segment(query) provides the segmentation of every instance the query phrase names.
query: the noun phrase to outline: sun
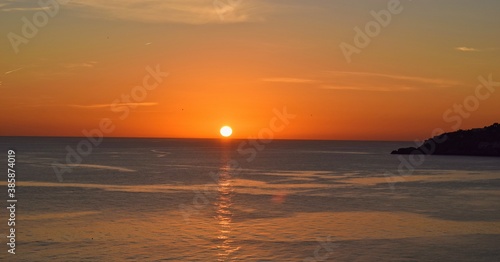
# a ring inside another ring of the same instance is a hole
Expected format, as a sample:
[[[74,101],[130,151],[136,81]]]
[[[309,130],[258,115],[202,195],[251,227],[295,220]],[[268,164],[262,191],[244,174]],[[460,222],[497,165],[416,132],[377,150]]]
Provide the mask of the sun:
[[[220,129],[220,133],[223,137],[227,137],[231,136],[232,132],[232,128],[228,126],[224,126]]]

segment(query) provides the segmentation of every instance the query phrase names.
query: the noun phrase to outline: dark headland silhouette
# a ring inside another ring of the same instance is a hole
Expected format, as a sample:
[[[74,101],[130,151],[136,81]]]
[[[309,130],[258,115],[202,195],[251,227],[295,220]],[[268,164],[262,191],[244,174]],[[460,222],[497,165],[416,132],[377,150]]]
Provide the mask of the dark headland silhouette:
[[[390,154],[417,154],[440,155],[457,155],[480,156],[500,156],[500,124],[496,123],[492,125],[482,128],[478,128],[467,130],[460,130],[443,134],[429,139],[423,142],[423,144],[417,148],[413,147],[403,148],[394,151]]]

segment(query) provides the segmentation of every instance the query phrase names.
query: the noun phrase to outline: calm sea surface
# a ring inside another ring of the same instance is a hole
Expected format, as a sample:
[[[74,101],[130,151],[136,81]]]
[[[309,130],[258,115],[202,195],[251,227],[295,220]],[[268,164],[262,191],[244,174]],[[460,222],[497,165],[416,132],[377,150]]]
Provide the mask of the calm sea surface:
[[[16,255],[10,255],[4,238],[0,255],[0,261],[312,261],[500,261],[500,158],[429,156],[412,159],[390,155],[391,150],[413,144],[408,142],[276,141],[265,144],[241,140],[163,139],[104,139],[98,146],[83,138],[4,138],[0,139],[0,158],[5,166],[1,186],[7,207],[7,149],[16,150]],[[0,225],[1,235],[8,235],[8,209],[2,208]]]

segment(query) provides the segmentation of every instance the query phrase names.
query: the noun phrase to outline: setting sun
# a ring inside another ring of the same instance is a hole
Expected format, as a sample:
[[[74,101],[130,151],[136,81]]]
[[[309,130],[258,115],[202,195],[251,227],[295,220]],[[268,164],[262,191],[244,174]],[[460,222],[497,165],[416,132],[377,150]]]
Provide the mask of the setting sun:
[[[232,132],[232,128],[228,126],[224,126],[220,129],[220,133],[223,137],[227,137],[231,136]]]

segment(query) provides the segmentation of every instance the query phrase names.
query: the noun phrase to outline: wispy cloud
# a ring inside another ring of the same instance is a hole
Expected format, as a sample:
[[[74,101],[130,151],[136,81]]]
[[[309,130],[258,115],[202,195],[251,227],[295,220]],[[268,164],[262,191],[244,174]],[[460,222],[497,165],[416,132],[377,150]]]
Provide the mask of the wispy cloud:
[[[382,78],[394,80],[407,83],[407,85],[413,83],[417,83],[426,84],[435,87],[448,87],[460,85],[463,83],[456,81],[447,79],[435,78],[430,78],[413,76],[397,75],[386,74],[366,72],[359,72],[337,71],[330,71],[329,73],[335,76],[355,76],[365,78]]]
[[[488,52],[500,50],[497,48],[486,48],[478,49],[480,48],[467,47],[464,46],[460,47],[455,47],[454,50],[462,52]]]
[[[46,10],[49,8],[43,7],[36,7],[18,8],[14,8],[2,7],[4,8],[0,8],[0,11],[7,12],[11,12],[20,11],[24,12],[25,11],[33,11]]]
[[[90,164],[64,164],[66,165],[60,164],[55,164],[58,166],[63,168],[68,167],[87,168],[99,169],[106,170],[112,170],[124,172],[136,172],[136,170],[131,169],[123,167],[115,166],[100,165]]]
[[[479,49],[468,47],[456,47],[455,50],[465,52],[476,52],[480,51]]]
[[[267,82],[272,82],[289,83],[315,83],[319,80],[300,78],[294,78],[282,77],[280,78],[267,78],[261,79],[262,81]]]
[[[108,19],[112,19],[131,20],[143,22],[168,22],[194,24],[219,23],[232,23],[254,21],[262,21],[262,14],[270,11],[274,5],[262,0],[242,1],[235,5],[232,5],[230,12],[222,7],[214,5],[214,1],[210,0],[151,0],[147,1],[139,0],[72,0],[67,4],[67,8],[71,8],[83,13]],[[224,19],[220,20],[220,11],[224,11]],[[221,1],[224,3],[235,2],[233,1]]]
[[[35,1],[32,2],[20,0],[4,0],[3,3],[0,3],[0,11],[3,12],[29,12],[41,10],[46,10],[50,8],[38,5]]]
[[[84,109],[93,109],[108,108],[114,105],[112,104],[99,104],[85,105],[69,104],[71,105],[67,105],[67,106],[75,108]],[[127,106],[131,107],[146,106],[155,106],[159,104],[155,102],[143,102],[141,103],[125,103],[113,104],[116,106]]]
[[[20,70],[24,68],[25,67],[21,67],[19,68],[7,71],[3,74],[7,74],[5,75],[10,74],[12,73]]]
[[[306,84],[310,87],[313,86],[322,89],[334,90],[357,91],[384,92],[402,92],[415,91],[420,89],[435,88],[444,88],[462,85],[462,83],[457,81],[439,78],[433,78],[414,76],[365,72],[337,71],[324,71],[312,77],[286,77],[264,78],[260,81],[293,84],[293,83]]]
[[[345,86],[327,85],[323,85],[319,87],[323,89],[337,90],[358,91],[380,92],[394,92],[411,91],[415,90],[415,88],[403,86],[389,87],[383,87],[365,86],[367,87],[361,86]]]
[[[68,63],[62,64],[62,66],[69,69],[76,68],[92,68],[98,63],[95,61],[87,61],[89,62],[73,63]]]

